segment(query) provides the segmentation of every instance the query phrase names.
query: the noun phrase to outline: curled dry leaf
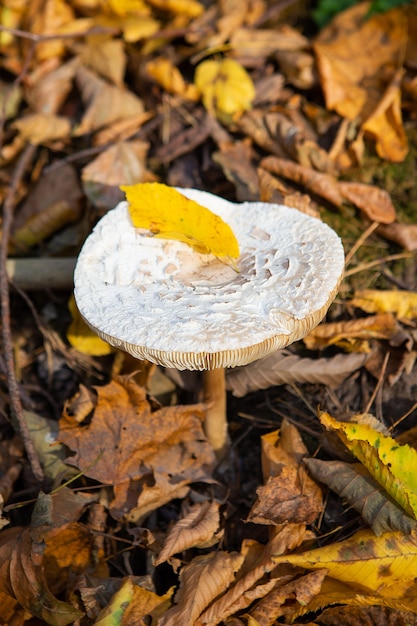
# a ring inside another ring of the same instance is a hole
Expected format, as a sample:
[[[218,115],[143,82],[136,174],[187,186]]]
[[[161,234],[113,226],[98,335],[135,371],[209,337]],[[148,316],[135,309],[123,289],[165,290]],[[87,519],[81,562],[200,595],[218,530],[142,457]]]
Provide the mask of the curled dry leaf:
[[[244,558],[241,554],[233,552],[229,553],[219,551],[195,558],[180,571],[180,586],[175,598],[176,605],[167,611],[160,620],[158,626],[194,626],[203,610],[230,585],[243,562]]]
[[[273,156],[268,156],[261,160],[261,167],[274,174],[287,178],[300,185],[331,203],[340,208],[344,201],[351,202],[361,210],[369,219],[386,224],[395,221],[396,212],[388,193],[374,186],[359,183],[339,182],[335,177],[298,164],[291,161]]]
[[[395,242],[406,250],[413,252],[417,250],[417,224],[407,224],[398,222],[394,222],[388,225],[380,225],[377,230],[377,233],[387,239]]]
[[[187,514],[175,524],[169,532],[165,540],[162,550],[155,561],[156,566],[167,560],[173,555],[193,547],[208,547],[219,541],[220,537],[216,535],[220,525],[219,503],[214,502],[208,502],[198,503],[192,506]]]
[[[316,383],[336,387],[340,385],[350,374],[359,369],[365,364],[368,355],[362,354],[351,354],[347,355],[341,354],[327,358],[312,359],[299,357],[285,350],[281,350],[266,358],[254,362],[242,368],[236,368],[227,372],[226,383],[229,390],[237,397],[242,397],[246,394],[273,386],[294,383]]]
[[[116,85],[119,86],[123,85],[123,81],[125,74],[127,61],[126,56],[125,47],[122,41],[118,39],[105,39],[101,41],[90,41],[86,44],[79,43],[74,46],[76,52],[79,60],[84,66],[92,70]]]
[[[318,459],[306,458],[304,461],[314,478],[327,485],[342,498],[348,501],[370,526],[377,536],[385,532],[398,531],[408,534],[416,527],[417,521],[405,514],[402,510],[383,490],[381,486],[368,472],[361,464],[351,464],[340,461],[322,461]]]
[[[308,603],[320,592],[323,581],[327,573],[326,568],[315,572],[311,572],[285,584],[279,584],[279,579],[273,590],[259,602],[255,606],[250,612],[251,617],[255,620],[256,625],[263,626],[269,626],[274,623],[280,617],[285,615],[287,618],[296,612],[298,606],[308,606]],[[294,598],[297,603],[294,607]]]
[[[167,58],[162,57],[158,57],[151,60],[146,64],[146,72],[165,90],[169,93],[193,100],[197,100],[199,96],[199,93],[195,85],[187,84],[178,68]]]

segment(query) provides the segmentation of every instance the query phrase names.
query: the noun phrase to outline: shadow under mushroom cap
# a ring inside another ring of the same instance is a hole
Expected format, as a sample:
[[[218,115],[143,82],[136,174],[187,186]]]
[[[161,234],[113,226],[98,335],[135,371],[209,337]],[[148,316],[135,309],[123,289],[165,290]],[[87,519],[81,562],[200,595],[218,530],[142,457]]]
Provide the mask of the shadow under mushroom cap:
[[[74,276],[76,304],[86,322],[105,340],[137,357],[180,369],[212,369],[219,367],[242,365],[262,357],[303,337],[323,318],[339,287],[344,267],[344,253],[340,239],[332,229],[320,221],[288,207],[260,202],[232,203],[206,192],[181,188],[180,192],[205,206],[223,218],[232,228],[239,242],[240,256],[236,262],[239,272],[212,255],[199,254],[184,243],[152,237],[132,226],[126,201],[121,203],[102,218],[87,239],[79,256]]]

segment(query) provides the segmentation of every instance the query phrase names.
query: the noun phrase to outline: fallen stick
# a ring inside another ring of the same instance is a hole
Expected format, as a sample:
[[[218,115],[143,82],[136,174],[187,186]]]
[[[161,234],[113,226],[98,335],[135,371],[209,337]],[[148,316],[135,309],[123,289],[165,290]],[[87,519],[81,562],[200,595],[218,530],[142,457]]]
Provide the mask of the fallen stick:
[[[73,274],[76,261],[76,257],[56,258],[45,257],[43,258],[24,258],[8,259],[6,264],[7,274],[10,280],[22,289],[28,291],[48,289],[71,289],[73,285]]]

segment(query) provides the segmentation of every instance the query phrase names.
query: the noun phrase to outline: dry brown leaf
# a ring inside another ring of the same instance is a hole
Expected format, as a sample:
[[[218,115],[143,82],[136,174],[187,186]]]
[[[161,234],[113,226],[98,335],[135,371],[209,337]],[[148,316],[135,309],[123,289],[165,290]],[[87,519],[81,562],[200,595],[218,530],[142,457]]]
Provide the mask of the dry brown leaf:
[[[105,39],[101,41],[91,41],[86,44],[78,44],[73,48],[77,54],[79,59],[84,66],[90,69],[117,86],[122,86],[125,74],[127,61],[126,56],[125,45],[121,40],[115,39]]]
[[[258,177],[256,169],[253,163],[253,152],[250,140],[228,142],[219,144],[219,151],[212,154],[213,161],[220,165],[227,179],[231,181],[235,186],[237,199],[239,202],[250,201],[255,201],[259,199],[259,194]]]
[[[280,68],[289,83],[300,89],[311,89],[317,82],[317,74],[314,56],[310,52],[303,50],[278,50],[275,54],[277,60]]]
[[[364,626],[365,624],[371,626],[414,626],[417,617],[413,613],[390,608],[382,606],[369,606],[365,607],[357,606],[335,606],[327,609],[320,614],[320,625],[325,626],[340,626],[340,624],[349,624],[349,626]]]
[[[257,492],[257,498],[248,516],[248,521],[260,524],[278,525],[287,522],[312,524],[322,509],[322,501],[321,492],[317,485],[308,475],[302,460],[309,454],[296,427],[284,420],[279,431],[275,431],[262,437],[262,466],[265,485],[258,487]]]
[[[230,585],[242,563],[244,558],[240,553],[213,552],[207,555],[196,557],[180,571],[180,587],[175,599],[176,605],[167,611],[160,620],[158,626],[194,626],[199,616],[206,607]]]
[[[298,210],[313,217],[320,218],[319,211],[312,206],[311,197],[306,194],[302,194],[293,188],[291,188],[262,168],[257,168],[259,187],[259,197],[260,201],[282,204]]]
[[[258,487],[256,491],[257,499],[246,520],[254,524],[277,525],[288,522],[312,524],[322,510],[322,502],[320,490],[307,475],[303,467],[284,466],[279,474],[268,479],[265,485]]]
[[[172,63],[170,59],[161,56],[147,62],[145,70],[153,80],[160,85],[163,89],[169,93],[183,97],[192,100],[198,100],[200,94],[195,86],[186,82],[178,68]]]
[[[40,77],[34,72],[29,78],[25,85],[25,97],[32,110],[39,113],[50,114],[57,114],[61,108],[71,90],[73,85],[73,81],[78,63],[78,59],[71,59],[67,63],[60,65],[56,68]]]
[[[388,225],[380,225],[377,230],[377,233],[389,240],[393,241],[407,250],[413,252],[417,250],[417,224],[407,224],[396,222],[394,222]]]
[[[64,201],[72,206],[74,211],[79,210],[80,202],[83,196],[77,173],[74,167],[68,164],[64,164],[61,166],[48,172],[43,173],[36,184],[31,190],[24,203],[16,215],[14,223],[14,229],[16,230],[22,227],[30,220],[50,207],[61,201]]]
[[[256,625],[263,626],[271,626],[281,615],[291,616],[296,609],[294,606],[294,599],[300,606],[305,606],[320,592],[327,570],[323,569],[316,572],[312,572],[298,578],[283,585],[276,584],[274,589],[258,603],[255,606],[250,612],[250,616],[256,621]]]
[[[216,536],[220,522],[219,505],[216,501],[211,502],[198,503],[193,505],[185,516],[178,521],[170,530],[165,540],[163,547],[154,564],[158,565],[167,560],[173,555],[193,547],[209,547],[219,541],[220,537]]]
[[[82,169],[82,182],[85,193],[94,206],[100,209],[109,210],[125,199],[125,194],[120,190],[120,185],[129,185],[144,182],[152,182],[156,177],[145,167],[149,144],[141,141],[122,141],[116,143],[105,150]]]
[[[273,386],[291,383],[315,383],[327,385],[331,387],[337,387],[351,374],[365,364],[367,357],[363,354],[339,354],[333,357],[313,359],[299,357],[285,350],[281,350],[266,358],[254,362],[242,368],[238,368],[228,371],[226,380],[228,389],[237,397],[242,397],[248,393]]]
[[[67,403],[60,424],[59,438],[75,453],[67,462],[84,470],[86,475],[105,484],[113,485],[114,499],[111,505],[112,515],[118,518],[133,514],[135,505],[147,503],[147,509],[142,508],[142,512],[152,510],[173,498],[191,482],[207,480],[214,462],[214,454],[203,434],[202,423],[204,415],[204,405],[176,406],[163,408],[153,411],[146,397],[146,391],[128,378],[118,378],[107,385],[96,388],[98,399],[91,421],[86,425],[79,423],[71,403]]]
[[[309,350],[317,350],[324,349],[332,345],[337,345],[353,352],[362,352],[366,353],[370,351],[369,340],[376,339],[384,339],[388,340],[394,337],[400,330],[399,326],[393,314],[387,313],[362,318],[330,323],[322,323],[310,332],[303,340]]]
[[[351,202],[366,214],[369,219],[383,223],[395,222],[396,212],[389,195],[386,191],[371,185],[356,183],[338,182],[336,178],[328,174],[321,173],[288,160],[270,156],[261,160],[261,167],[272,173],[289,179],[296,183],[304,186],[311,192],[322,197],[329,202],[340,208],[345,200]]]
[[[80,124],[75,132],[76,136],[82,135],[89,132],[94,131],[123,119],[136,116],[144,112],[143,102],[134,94],[130,91],[124,88],[115,85],[111,85],[83,66],[79,66],[76,72],[76,82],[81,92],[81,96],[84,104],[87,107]]]
[[[256,549],[256,559],[254,560],[250,549],[248,553],[250,564],[247,568],[243,562],[242,570],[238,572],[238,581],[233,585],[201,615],[198,624],[214,626],[239,611],[246,609],[256,599],[268,593],[275,584],[275,581],[269,581],[267,585],[257,591],[259,582],[274,569],[273,554],[283,554],[288,550],[290,552],[300,545],[306,537],[306,531],[305,524],[288,524],[280,528],[277,528],[266,546],[262,547],[260,551]]]
[[[38,2],[34,2],[28,3],[25,19],[30,26],[30,31],[35,34],[40,35],[56,35],[60,28],[74,19],[74,13],[72,7],[63,0],[45,0],[40,7]],[[41,41],[36,45],[35,52],[37,60],[41,61],[55,57],[60,57],[64,55],[66,48],[65,41],[57,37],[47,41]]]
[[[407,40],[407,19],[405,7],[374,14],[366,19],[370,3],[362,2],[341,13],[325,28],[321,31],[314,44],[321,81],[327,107],[352,120],[358,117],[377,142],[377,148],[382,157],[394,160],[403,160],[407,151],[406,140],[397,99],[399,94],[395,72],[402,59]]]
[[[66,225],[75,222],[80,218],[81,212],[81,207],[77,205],[70,203],[65,200],[61,200],[49,206],[42,211],[34,215],[27,220],[24,225],[14,231],[13,235],[12,244],[15,249],[20,251],[24,251],[46,239]]]
[[[0,536],[0,592],[15,598],[22,607],[26,609],[29,613],[54,626],[65,626],[84,615],[68,604],[56,599],[48,587],[45,575],[43,558],[48,541],[49,527],[45,524],[36,527],[36,531],[30,527],[23,529],[18,527],[2,530]]]
[[[240,58],[250,59],[254,59],[258,60],[275,54],[279,50],[298,50],[307,49],[310,44],[308,39],[302,35],[295,29],[287,25],[281,25],[274,29],[261,29],[239,28],[233,32],[230,41],[233,53]]]
[[[13,122],[12,127],[17,130],[24,140],[35,145],[48,143],[55,140],[68,139],[71,133],[71,123],[69,118],[46,113],[34,113],[18,119]]]

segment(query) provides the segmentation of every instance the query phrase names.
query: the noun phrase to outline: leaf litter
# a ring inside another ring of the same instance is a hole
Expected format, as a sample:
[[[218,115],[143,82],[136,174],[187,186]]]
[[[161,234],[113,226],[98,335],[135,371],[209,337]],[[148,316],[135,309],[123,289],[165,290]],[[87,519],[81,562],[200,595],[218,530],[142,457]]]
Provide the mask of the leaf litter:
[[[0,486],[0,622],[23,625],[34,620],[58,625],[207,624],[271,625],[302,618],[314,624],[377,618],[380,624],[415,619],[417,608],[414,575],[416,555],[414,455],[416,328],[415,196],[416,118],[416,12],[411,5],[368,15],[369,3],[359,1],[320,30],[312,21],[312,8],[293,1],[285,12],[264,2],[136,1],[45,0],[26,5],[7,1],[2,11],[1,151],[0,197],[3,203],[2,255],[22,268],[2,302]],[[229,462],[218,467],[202,428],[205,411],[199,376],[163,371],[104,347],[69,307],[73,276],[61,276],[59,291],[44,281],[59,259],[71,268],[84,239],[99,217],[123,198],[120,187],[141,183],[199,187],[235,201],[259,200],[283,203],[327,221],[341,234],[350,263],[345,280],[325,322],[299,343],[268,358],[228,373],[232,447]],[[14,423],[22,404],[27,436]],[[6,222],[10,206],[14,214],[10,236]],[[0,261],[0,278],[7,283],[6,265]]]

